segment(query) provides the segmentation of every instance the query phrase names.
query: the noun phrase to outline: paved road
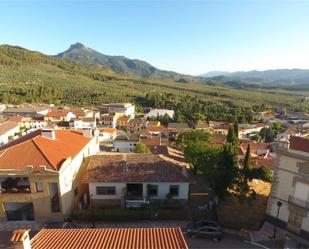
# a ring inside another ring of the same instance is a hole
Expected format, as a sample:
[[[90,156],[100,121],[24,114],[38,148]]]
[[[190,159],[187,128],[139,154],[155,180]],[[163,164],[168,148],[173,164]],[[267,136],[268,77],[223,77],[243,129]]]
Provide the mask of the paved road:
[[[214,242],[211,240],[199,238],[190,238],[186,236],[186,240],[190,249],[195,249],[204,248],[202,249],[211,248],[219,248],[223,249],[234,248],[242,248],[255,249],[262,248],[245,242],[244,242],[243,238],[237,236],[225,234],[222,240],[218,242]]]

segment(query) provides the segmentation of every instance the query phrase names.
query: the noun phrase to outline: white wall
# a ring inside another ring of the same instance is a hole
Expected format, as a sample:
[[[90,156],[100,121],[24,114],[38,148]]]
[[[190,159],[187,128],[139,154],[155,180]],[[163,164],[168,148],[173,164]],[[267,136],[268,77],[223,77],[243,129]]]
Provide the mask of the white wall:
[[[136,143],[137,145],[138,141],[129,141],[119,140],[115,140],[113,144],[114,144],[114,148],[113,150],[117,152],[119,149],[119,152],[133,152],[135,151]]]
[[[8,139],[10,136],[14,137],[15,133],[16,133],[20,132],[20,128],[21,127],[17,126],[16,127],[12,129],[1,135],[0,136],[0,145],[5,144],[9,142],[9,139]]]
[[[93,196],[94,199],[120,199],[121,197],[122,189],[126,187],[126,183],[118,182],[112,182],[108,183],[104,182],[100,183],[98,182],[96,183],[89,183],[89,194]],[[145,199],[147,196],[147,185],[149,184],[154,185],[158,185],[158,193],[157,197],[153,196],[152,199],[166,199],[166,196],[169,192],[169,186],[172,185],[178,185],[179,187],[179,195],[172,198],[175,199],[188,199],[189,188],[189,184],[187,183],[178,183],[167,182],[169,183],[161,182],[145,182],[147,183],[143,183],[143,195]],[[98,186],[111,186],[115,187],[116,191],[116,195],[97,195],[96,192],[96,187]]]
[[[117,182],[109,183],[105,183],[101,182],[103,183],[89,183],[89,192],[90,196],[92,195],[94,199],[115,199],[119,200],[121,197],[122,189],[126,187],[126,183],[121,183]],[[114,195],[97,195],[96,192],[96,187],[98,186],[114,186],[116,190],[116,194]]]
[[[63,165],[60,171],[59,182],[59,189],[61,196],[61,204],[62,202],[61,210],[64,215],[69,215],[70,212],[74,203],[74,190],[75,186],[73,186],[73,181],[81,166],[83,161],[83,158],[89,156],[97,154],[99,150],[99,145],[96,137],[93,137],[91,140],[78,155],[73,158],[72,161],[68,160],[67,165]],[[66,164],[66,162],[63,163]]]

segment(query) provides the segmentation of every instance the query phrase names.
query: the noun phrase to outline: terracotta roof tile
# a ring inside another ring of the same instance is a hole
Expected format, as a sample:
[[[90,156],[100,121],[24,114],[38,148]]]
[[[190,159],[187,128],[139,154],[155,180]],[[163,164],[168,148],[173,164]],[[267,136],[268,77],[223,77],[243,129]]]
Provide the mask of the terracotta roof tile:
[[[66,111],[52,111],[48,112],[45,116],[46,117],[64,117],[70,112]]]
[[[34,249],[59,248],[64,249],[80,248],[97,249],[107,249],[111,248],[118,249],[148,249],[152,248],[169,249],[189,249],[180,228],[97,228],[93,229],[89,228],[87,229],[42,229],[31,241],[31,248]]]
[[[87,173],[84,179],[85,182],[188,182],[189,180],[181,171],[178,166],[163,159],[160,156],[156,155],[133,153],[107,153],[102,155],[97,155],[90,157],[87,167]],[[127,162],[127,171],[125,170],[124,163]]]
[[[27,229],[16,229],[18,230],[14,230],[13,233],[12,237],[11,238],[11,242],[20,242],[24,241],[25,237],[29,235],[29,231],[31,230]]]
[[[290,139],[290,146],[289,148],[291,149],[300,151],[309,153],[309,139],[301,137],[295,136],[291,136]]]
[[[0,124],[0,135],[4,134],[9,131],[13,129],[19,125],[15,122],[8,121],[2,124]]]
[[[86,145],[90,140],[90,138],[84,136],[80,133],[68,130],[56,130],[56,139],[54,140],[41,136],[41,133],[36,132],[34,136],[28,135],[26,139],[21,139],[16,142],[0,148],[0,169],[10,169],[25,170],[27,166],[31,165],[34,167],[34,171],[38,171],[43,164],[46,168],[54,170],[59,170],[62,164],[67,158],[72,157],[74,158]]]

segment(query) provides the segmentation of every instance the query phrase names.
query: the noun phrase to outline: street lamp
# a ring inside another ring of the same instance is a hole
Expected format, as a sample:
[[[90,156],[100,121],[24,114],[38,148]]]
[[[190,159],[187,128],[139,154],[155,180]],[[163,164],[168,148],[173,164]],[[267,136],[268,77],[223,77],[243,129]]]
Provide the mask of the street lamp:
[[[92,211],[91,209],[92,213],[91,211],[92,219],[92,227],[95,228],[94,212],[94,203],[93,198],[94,200],[92,193],[90,196],[91,203],[91,207]]]
[[[276,233],[279,220],[279,214],[281,205],[282,207],[282,202],[278,201],[277,202],[277,208],[278,206],[276,220],[273,233],[273,239],[277,238],[276,237]]]

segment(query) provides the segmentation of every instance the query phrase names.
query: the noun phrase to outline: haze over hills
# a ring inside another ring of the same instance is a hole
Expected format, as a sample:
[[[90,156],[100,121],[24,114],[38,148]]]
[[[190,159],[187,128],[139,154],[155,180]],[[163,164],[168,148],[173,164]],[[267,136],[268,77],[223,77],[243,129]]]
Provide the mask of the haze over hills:
[[[226,78],[232,78],[236,79],[247,80],[247,83],[255,83],[264,84],[267,86],[274,85],[272,86],[281,85],[309,84],[309,69],[276,69],[272,70],[268,70],[260,71],[255,70],[249,71],[239,71],[235,72],[217,71],[213,71],[200,75],[202,77],[216,77],[223,76]]]
[[[251,89],[247,87],[227,87],[226,79],[221,80],[213,78],[198,82],[183,78],[177,79],[168,78],[164,79],[133,77],[123,74],[117,73],[102,66],[87,66],[82,63],[46,55],[42,53],[15,46],[5,45],[0,45],[0,103],[17,104],[27,102],[37,102],[54,103],[59,105],[96,106],[103,103],[131,101],[147,105],[153,105],[152,95],[158,95],[160,100],[156,107],[163,108],[172,108],[171,105],[178,105],[182,104],[196,108],[203,104],[210,114],[222,115],[219,119],[226,119],[226,113],[237,106],[248,108],[265,104],[278,107],[285,107],[289,109],[308,110],[308,102],[302,102],[305,93],[289,93],[277,91],[266,91],[259,89]],[[183,103],[189,100],[190,103]]]
[[[80,43],[76,43],[71,45],[69,49],[54,56],[57,58],[61,58],[74,61],[84,66],[95,67],[102,67],[109,70],[120,74],[124,74],[132,76],[136,76],[144,78],[155,78],[159,79],[174,78],[180,78],[185,76],[171,71],[161,70],[144,61],[137,59],[130,59],[123,56],[116,56],[106,55],[99,52]]]

